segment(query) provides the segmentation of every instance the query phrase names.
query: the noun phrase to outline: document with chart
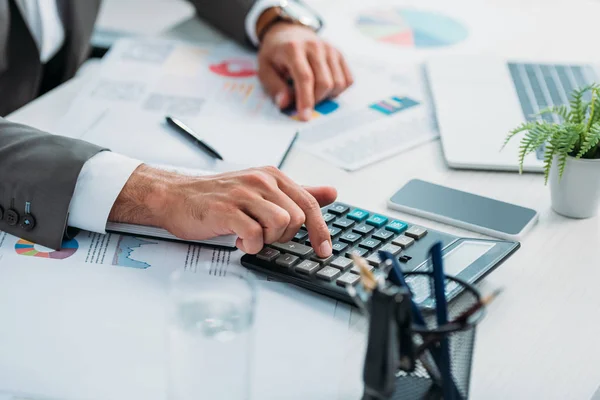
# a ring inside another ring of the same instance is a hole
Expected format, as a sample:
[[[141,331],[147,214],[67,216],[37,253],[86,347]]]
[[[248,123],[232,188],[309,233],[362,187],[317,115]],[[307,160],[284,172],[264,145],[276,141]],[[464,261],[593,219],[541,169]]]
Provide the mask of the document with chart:
[[[299,146],[311,153],[346,170],[355,170],[437,138],[439,135],[435,125],[431,103],[428,97],[422,69],[419,64],[385,66],[357,61],[352,63],[356,84],[338,98],[317,105],[314,121],[300,129]]]
[[[301,132],[298,144],[304,149],[346,170],[354,170],[437,137],[419,64],[393,65],[359,58],[350,60],[355,84],[337,98],[326,100],[316,105],[310,122],[300,122],[293,108],[282,113],[264,91],[259,80],[256,55],[231,43],[208,48],[180,42],[145,38],[120,40],[103,59],[99,73],[80,94],[56,131],[60,134],[85,140],[146,162],[220,171],[235,169],[241,166],[280,165],[292,144],[297,132]],[[203,153],[186,138],[166,125],[163,118],[168,115],[180,119],[223,155],[225,163],[218,161]]]

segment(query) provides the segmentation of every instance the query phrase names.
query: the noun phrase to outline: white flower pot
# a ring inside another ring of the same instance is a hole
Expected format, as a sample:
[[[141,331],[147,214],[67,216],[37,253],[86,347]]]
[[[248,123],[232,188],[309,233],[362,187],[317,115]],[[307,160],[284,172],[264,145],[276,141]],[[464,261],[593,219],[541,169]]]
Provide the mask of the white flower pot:
[[[568,157],[564,172],[562,179],[559,180],[558,162],[555,156],[552,166],[549,179],[550,183],[552,208],[558,213],[567,217],[574,218],[588,218],[594,216],[598,213],[600,205],[600,159],[588,160],[590,159],[576,159],[572,157]]]

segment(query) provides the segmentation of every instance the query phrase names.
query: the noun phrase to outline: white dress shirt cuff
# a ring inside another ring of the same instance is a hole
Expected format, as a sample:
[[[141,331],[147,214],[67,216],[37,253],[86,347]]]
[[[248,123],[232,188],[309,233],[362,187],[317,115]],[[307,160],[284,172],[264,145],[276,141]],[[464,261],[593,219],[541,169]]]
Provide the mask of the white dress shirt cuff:
[[[133,172],[140,165],[141,161],[108,151],[102,151],[91,158],[85,163],[78,178],[69,210],[68,226],[100,233],[105,233],[106,226],[110,212],[118,196]]]
[[[254,4],[248,13],[245,20],[245,27],[247,35],[250,40],[254,46],[258,47],[260,43],[259,39],[256,32],[256,27],[258,20],[264,11],[272,7],[280,6],[282,2],[281,0],[257,0]]]

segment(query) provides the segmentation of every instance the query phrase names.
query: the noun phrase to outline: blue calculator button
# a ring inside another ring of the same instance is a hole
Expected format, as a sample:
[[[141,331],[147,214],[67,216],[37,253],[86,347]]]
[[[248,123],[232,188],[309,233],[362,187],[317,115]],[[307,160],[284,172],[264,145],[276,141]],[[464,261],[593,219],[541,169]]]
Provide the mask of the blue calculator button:
[[[366,211],[361,209],[353,209],[351,212],[346,215],[347,218],[360,222],[361,222],[368,218],[370,214]]]
[[[388,222],[388,218],[380,215],[374,214],[365,222],[368,224],[374,226],[378,228],[382,227],[384,225]]]
[[[386,227],[387,231],[388,230],[399,234],[403,232],[407,229],[408,225],[404,222],[397,220],[392,220]]]

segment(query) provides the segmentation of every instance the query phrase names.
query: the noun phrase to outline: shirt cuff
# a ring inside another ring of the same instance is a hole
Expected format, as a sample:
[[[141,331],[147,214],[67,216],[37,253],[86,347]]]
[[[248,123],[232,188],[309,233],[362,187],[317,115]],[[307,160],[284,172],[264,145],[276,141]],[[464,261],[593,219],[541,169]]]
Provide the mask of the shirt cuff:
[[[257,38],[256,28],[258,20],[264,11],[272,7],[280,6],[282,2],[279,0],[257,0],[251,8],[246,17],[245,21],[245,25],[246,33],[248,37],[254,46],[258,47],[260,43],[258,36]]]
[[[100,233],[105,233],[106,226],[110,212],[118,196],[133,172],[142,162],[125,156],[107,151],[102,151],[91,158],[85,163],[79,175],[69,209],[68,226]]]

